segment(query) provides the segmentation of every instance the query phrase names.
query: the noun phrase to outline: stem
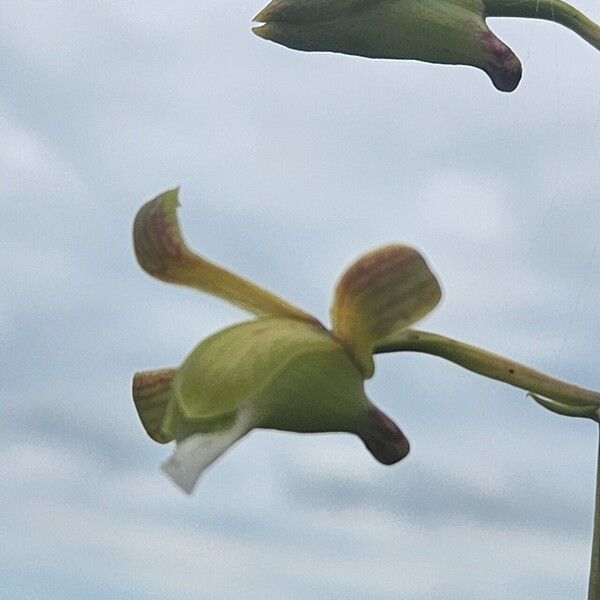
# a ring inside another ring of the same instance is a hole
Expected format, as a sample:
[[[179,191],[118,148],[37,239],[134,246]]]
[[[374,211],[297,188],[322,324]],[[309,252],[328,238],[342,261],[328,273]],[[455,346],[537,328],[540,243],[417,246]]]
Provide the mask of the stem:
[[[565,404],[554,401],[529,392],[528,396],[541,406],[552,412],[563,416],[585,418],[591,419],[597,422],[598,420],[598,407],[595,405],[573,404]]]
[[[504,382],[527,391],[564,404],[580,406],[585,405],[594,405],[600,407],[600,393],[561,381],[518,363],[479,348],[456,340],[432,333],[408,329],[402,331],[398,335],[375,347],[374,353],[384,353],[400,351],[410,351],[426,353],[438,356],[481,375]]]
[[[534,18],[552,21],[561,24],[570,29],[600,51],[600,27],[572,6],[561,0],[484,0],[486,12],[486,17],[513,17]]]
[[[593,539],[592,544],[591,561],[588,592],[588,600],[600,600],[600,436],[599,439],[596,482],[596,494],[594,520]]]

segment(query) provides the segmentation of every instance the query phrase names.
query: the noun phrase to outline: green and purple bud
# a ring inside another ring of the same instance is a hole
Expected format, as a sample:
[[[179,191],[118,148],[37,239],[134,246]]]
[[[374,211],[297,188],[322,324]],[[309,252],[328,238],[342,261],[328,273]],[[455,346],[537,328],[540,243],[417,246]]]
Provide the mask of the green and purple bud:
[[[492,33],[484,20],[489,16],[518,16],[536,18],[550,18],[571,28],[595,46],[599,47],[600,31],[597,25],[560,0],[472,0],[274,0],[254,18],[261,25],[252,29],[256,35],[296,50],[330,52],[384,59],[409,59],[435,63],[473,66],[486,72],[496,88],[502,91],[512,91],[517,87],[522,75],[521,63],[512,50]]]

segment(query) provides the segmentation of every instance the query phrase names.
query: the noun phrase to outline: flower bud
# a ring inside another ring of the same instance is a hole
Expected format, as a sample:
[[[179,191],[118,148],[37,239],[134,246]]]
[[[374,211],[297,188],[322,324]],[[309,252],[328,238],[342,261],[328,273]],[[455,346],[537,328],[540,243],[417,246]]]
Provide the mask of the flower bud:
[[[274,0],[254,20],[265,24],[252,29],[258,36],[297,50],[333,52],[374,58],[395,59],[413,59],[434,63],[470,65],[484,70],[498,89],[509,92],[515,89],[521,77],[521,65],[514,53],[491,32],[485,23],[483,2],[475,0],[450,1],[446,0],[386,0],[376,2],[372,0],[348,0],[344,2],[316,2],[312,0]]]
[[[571,29],[595,47],[600,49],[600,27],[562,0],[274,0],[254,18],[263,25],[253,28],[255,35],[297,50],[331,52],[385,59],[411,59],[434,63],[475,66],[487,73],[496,88],[502,91],[512,91],[517,87],[522,75],[521,63],[512,50],[491,32],[484,19],[489,16],[510,16],[545,19],[557,22]]]

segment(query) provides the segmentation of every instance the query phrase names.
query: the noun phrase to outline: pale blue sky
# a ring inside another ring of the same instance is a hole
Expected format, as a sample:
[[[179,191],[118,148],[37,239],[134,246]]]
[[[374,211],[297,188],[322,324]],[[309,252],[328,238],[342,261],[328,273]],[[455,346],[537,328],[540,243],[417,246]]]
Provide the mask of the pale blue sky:
[[[157,469],[171,450],[151,443],[139,425],[129,393],[133,371],[177,365],[203,336],[246,316],[218,300],[150,279],[135,265],[130,228],[139,204],[170,187],[181,184],[182,225],[192,247],[326,319],[333,286],[344,267],[371,247],[398,240],[421,248],[442,282],[446,298],[422,326],[475,343],[583,385],[598,388],[599,307],[600,54],[568,31],[548,23],[493,20],[492,27],[522,58],[525,76],[515,94],[501,94],[475,69],[292,52],[251,35],[250,24],[261,3],[136,0],[121,2],[0,0],[0,279],[4,282],[0,296],[0,597],[13,600],[324,598],[435,600],[561,600],[585,596],[593,495],[596,434],[591,423],[562,420],[532,404],[520,391],[475,376],[429,356],[380,356],[368,394],[400,423],[412,442],[411,456],[392,468],[376,463],[357,440],[343,435],[299,436],[261,431],[244,440],[205,475],[192,498],[184,497]],[[581,0],[576,5],[600,20],[598,0]]]

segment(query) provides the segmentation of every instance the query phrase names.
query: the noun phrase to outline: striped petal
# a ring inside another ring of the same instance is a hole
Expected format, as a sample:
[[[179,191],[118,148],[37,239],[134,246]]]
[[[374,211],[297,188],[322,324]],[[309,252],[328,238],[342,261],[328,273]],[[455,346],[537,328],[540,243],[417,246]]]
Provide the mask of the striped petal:
[[[374,370],[372,354],[375,344],[418,321],[433,309],[441,299],[441,291],[438,281],[419,252],[409,247],[401,245],[390,245],[374,251],[360,258],[344,273],[337,286],[331,311],[333,333],[349,348],[366,377],[371,377]]]
[[[163,444],[172,441],[173,437],[165,430],[163,426],[168,407],[172,400],[172,390],[171,385],[176,374],[176,369],[162,369],[162,370],[139,372],[134,375],[132,389],[132,393],[136,409],[141,422],[148,435],[155,441]]]
[[[313,317],[279,297],[245,279],[206,260],[191,251],[187,246],[182,236],[177,216],[178,200],[178,188],[164,193],[142,206],[135,217],[133,234],[136,257],[141,267],[149,274],[163,281],[192,287],[224,299],[256,315],[274,315],[303,320],[316,321]]]

